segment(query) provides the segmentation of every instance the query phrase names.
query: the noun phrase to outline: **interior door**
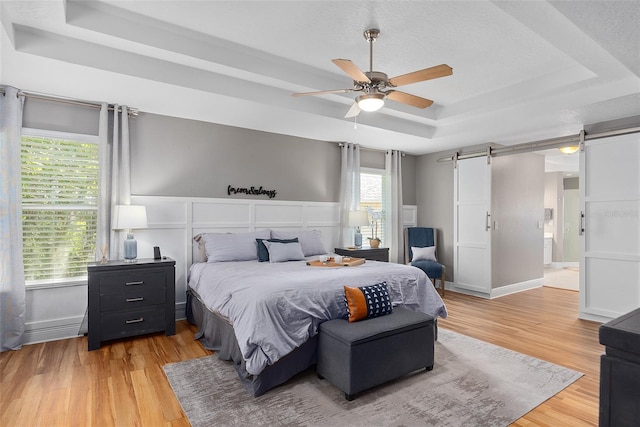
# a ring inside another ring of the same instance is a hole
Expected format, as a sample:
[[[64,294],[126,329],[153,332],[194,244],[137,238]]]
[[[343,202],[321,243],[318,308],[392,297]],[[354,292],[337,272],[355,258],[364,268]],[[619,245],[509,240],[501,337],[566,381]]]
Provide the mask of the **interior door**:
[[[487,294],[491,293],[491,220],[490,216],[491,196],[491,169],[486,157],[479,157],[456,161],[454,172],[454,239],[455,243],[454,270],[455,285],[458,287]]]
[[[580,259],[580,242],[578,230],[579,226],[580,198],[580,190],[577,189],[563,190],[563,255],[561,260],[564,262],[572,262],[577,263]]]
[[[581,220],[580,229],[581,235],[580,318],[603,320],[615,318],[640,306],[640,133],[598,139],[585,142],[580,158]]]

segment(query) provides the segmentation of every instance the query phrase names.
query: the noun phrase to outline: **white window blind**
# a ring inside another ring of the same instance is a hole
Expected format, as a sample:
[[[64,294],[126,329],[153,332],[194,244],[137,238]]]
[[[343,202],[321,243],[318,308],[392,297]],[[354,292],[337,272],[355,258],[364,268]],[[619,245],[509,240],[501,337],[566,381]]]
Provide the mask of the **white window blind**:
[[[384,170],[368,169],[362,169],[360,176],[360,209],[365,211],[370,209],[376,212],[383,212],[384,178]],[[372,237],[375,233],[371,222],[372,218],[369,216],[370,225],[361,227],[361,231],[363,236],[363,242],[368,246],[368,239]],[[377,237],[383,240],[382,246],[384,246],[384,219],[377,220],[378,227],[377,230]]]
[[[22,145],[22,192],[24,261],[25,277],[27,284],[81,280],[87,277],[87,262],[94,260],[97,219],[99,166],[98,161],[98,143],[88,142],[86,137],[77,139],[70,135],[64,138],[44,135],[31,135],[23,130]]]

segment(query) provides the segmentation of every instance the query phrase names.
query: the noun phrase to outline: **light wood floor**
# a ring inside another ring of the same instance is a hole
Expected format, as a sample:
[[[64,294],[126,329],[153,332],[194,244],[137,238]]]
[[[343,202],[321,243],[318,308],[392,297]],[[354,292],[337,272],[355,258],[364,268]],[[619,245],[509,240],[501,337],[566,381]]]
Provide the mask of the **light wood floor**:
[[[104,346],[99,350],[88,352],[86,337],[24,346],[22,350],[0,353],[0,425],[5,426],[189,426],[188,421],[168,384],[162,369],[163,364],[205,356],[211,354],[192,338],[194,329],[184,321],[179,321],[176,336],[167,337],[161,334],[112,343]],[[577,319],[578,307],[578,292],[544,287],[488,301],[447,291],[445,299],[449,312],[449,318],[438,322],[443,327],[585,373],[582,378],[517,421],[516,426],[564,426],[597,425],[598,411],[599,357],[603,349],[598,343],[598,324]]]

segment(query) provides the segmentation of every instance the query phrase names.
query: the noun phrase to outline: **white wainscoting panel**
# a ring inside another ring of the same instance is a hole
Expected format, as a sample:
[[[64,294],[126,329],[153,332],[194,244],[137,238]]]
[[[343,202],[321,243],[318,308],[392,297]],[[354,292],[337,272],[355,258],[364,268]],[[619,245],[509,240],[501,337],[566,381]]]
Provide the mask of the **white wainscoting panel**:
[[[192,205],[192,219],[193,223],[204,225],[209,224],[221,226],[223,225],[232,226],[237,226],[242,225],[249,226],[253,219],[253,203],[242,203],[242,201],[234,201],[215,199],[203,199],[200,201],[192,201],[187,198],[184,202]]]
[[[304,222],[304,216],[303,218],[304,208],[302,204],[293,204],[283,203],[281,204],[272,204],[274,205],[258,204],[254,204],[255,214],[255,225],[259,227],[270,227],[275,225],[296,226],[301,226]]]

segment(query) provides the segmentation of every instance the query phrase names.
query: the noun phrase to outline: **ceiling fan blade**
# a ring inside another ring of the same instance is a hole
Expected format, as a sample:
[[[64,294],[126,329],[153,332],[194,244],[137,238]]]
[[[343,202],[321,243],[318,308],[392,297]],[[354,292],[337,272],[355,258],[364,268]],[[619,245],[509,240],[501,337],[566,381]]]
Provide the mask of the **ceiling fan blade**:
[[[349,118],[357,116],[361,111],[361,110],[357,102],[354,102],[348,111],[345,115],[344,118]]]
[[[333,59],[332,62],[340,68],[347,74],[355,81],[360,82],[365,82],[370,83],[371,81],[352,61],[345,59]]]
[[[293,93],[292,96],[297,96],[295,97],[302,96],[323,95],[327,94],[346,93],[354,91],[354,89],[337,89],[335,90],[315,91],[315,92]]]
[[[442,64],[437,66],[432,67],[391,78],[387,81],[392,87],[396,87],[437,78],[448,76],[453,74],[452,68],[445,64]]]
[[[403,92],[391,90],[386,93],[386,98],[394,101],[409,105],[415,107],[423,109],[428,107],[432,105],[434,101],[424,98],[420,97]]]

